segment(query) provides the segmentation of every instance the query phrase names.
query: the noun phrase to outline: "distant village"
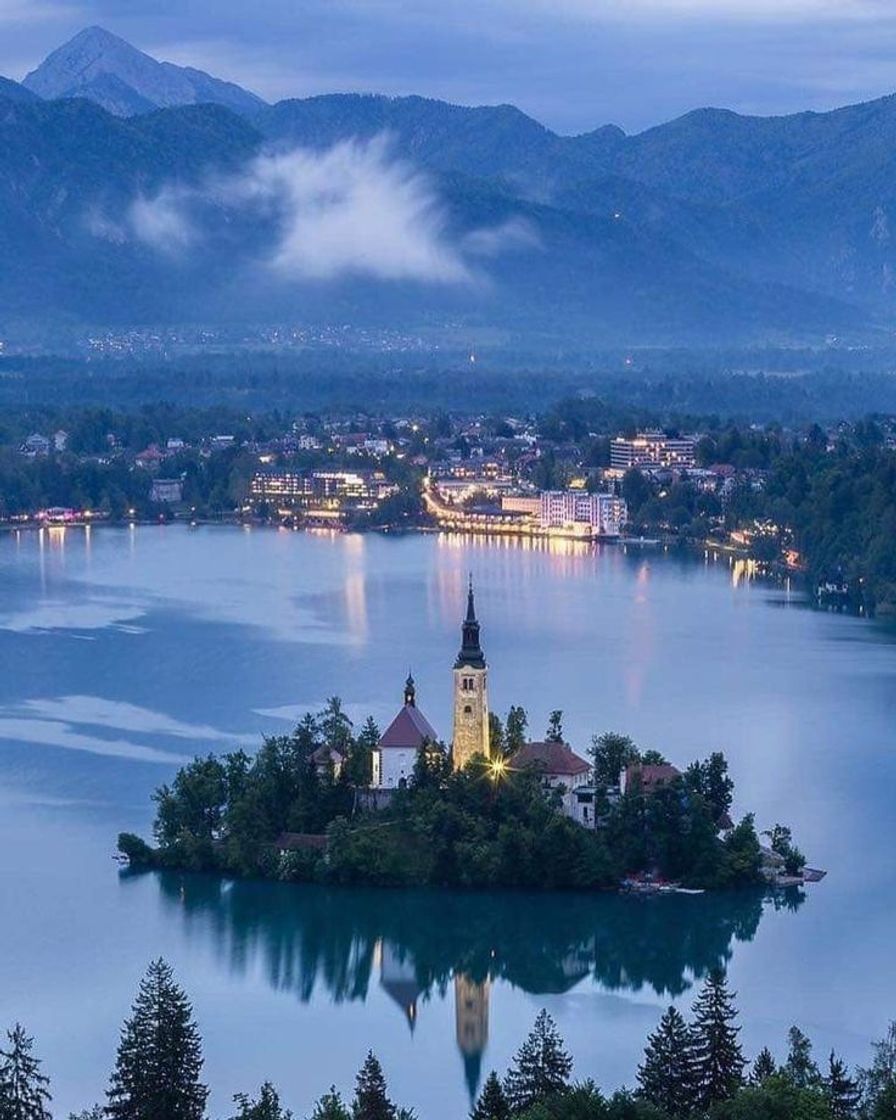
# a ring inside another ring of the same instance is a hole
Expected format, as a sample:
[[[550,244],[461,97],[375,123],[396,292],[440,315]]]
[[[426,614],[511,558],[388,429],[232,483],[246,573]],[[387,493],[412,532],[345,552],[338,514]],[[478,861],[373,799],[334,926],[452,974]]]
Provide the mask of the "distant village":
[[[136,447],[113,431],[103,434],[101,447],[84,448],[84,440],[65,430],[30,433],[16,448],[23,460],[76,462],[92,469],[127,470],[132,487],[125,507],[49,504],[36,508],[16,508],[0,494],[0,517],[9,523],[68,524],[106,520],[241,520],[307,528],[426,527],[501,535],[606,540],[633,535],[626,481],[635,471],[659,495],[682,481],[715,501],[720,526],[726,501],[738,486],[762,487],[763,471],[700,461],[700,433],[636,432],[571,440],[543,430],[535,419],[510,416],[498,419],[401,416],[376,419],[359,415],[298,418],[286,430],[260,440],[240,434],[211,432],[198,438],[177,434]],[[225,487],[211,495],[196,483],[200,468],[229,469]],[[728,542],[737,547],[749,543],[741,536]]]

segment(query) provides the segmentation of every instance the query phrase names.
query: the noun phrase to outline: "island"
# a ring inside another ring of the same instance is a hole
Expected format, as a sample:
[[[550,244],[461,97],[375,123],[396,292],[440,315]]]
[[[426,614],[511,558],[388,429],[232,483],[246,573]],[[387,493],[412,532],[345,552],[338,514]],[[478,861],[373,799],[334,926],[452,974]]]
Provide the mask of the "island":
[[[232,876],[347,885],[616,890],[640,892],[693,891],[773,883],[787,885],[815,878],[785,825],[774,825],[763,846],[750,813],[736,824],[730,816],[735,788],[722,752],[679,769],[655,750],[641,751],[628,736],[610,732],[594,737],[586,759],[564,740],[562,711],[552,711],[544,740],[530,741],[525,708],[512,706],[503,721],[489,710],[488,673],[470,580],[460,649],[453,665],[454,713],[452,744],[447,748],[418,706],[415,680],[407,676],[401,709],[383,734],[369,717],[357,732],[337,696],[330,699],[322,713],[305,715],[291,735],[266,738],[254,757],[242,750],[194,759],[155,793],[154,846],[129,832],[119,835],[118,850],[131,867],[206,871]]]

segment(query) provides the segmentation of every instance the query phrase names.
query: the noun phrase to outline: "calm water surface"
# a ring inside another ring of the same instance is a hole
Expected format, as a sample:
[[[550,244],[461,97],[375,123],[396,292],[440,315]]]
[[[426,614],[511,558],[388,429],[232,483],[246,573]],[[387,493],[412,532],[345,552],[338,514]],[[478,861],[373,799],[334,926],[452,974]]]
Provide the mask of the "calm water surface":
[[[745,1016],[744,1042],[751,1053],[766,1041],[781,1051],[787,1026],[798,1021],[824,1055],[832,1046],[856,1062],[896,1014],[896,873],[894,869],[896,658],[895,634],[880,624],[807,611],[797,599],[743,579],[725,562],[703,564],[654,552],[527,549],[436,537],[340,537],[171,527],[0,536],[0,1024],[22,1019],[37,1038],[61,1116],[101,1097],[123,1016],[147,961],[164,954],[190,992],[205,1041],[213,1115],[228,1115],[229,1097],[270,1077],[299,1117],[331,1082],[348,1089],[368,1047],[377,1049],[396,1097],[428,1120],[463,1117],[471,1089],[489,1068],[503,1070],[542,1005],[555,1016],[576,1060],[576,1072],[612,1086],[631,1080],[647,1033],[668,1001],[688,1007],[704,970],[724,960]],[[750,894],[645,900],[599,897],[331,891],[180,876],[121,876],[111,858],[119,829],[149,830],[149,793],[194,752],[256,744],[261,733],[285,731],[298,716],[338,692],[356,720],[371,712],[382,725],[396,712],[409,665],[417,678],[419,704],[444,736],[450,732],[451,669],[468,570],[474,570],[494,706],[524,703],[539,735],[552,707],[564,708],[567,736],[582,751],[595,731],[619,729],[681,764],[719,747],[727,753],[737,785],[737,811],[755,810],[759,826],[788,820],[813,864],[831,872],[825,883],[773,905]]]

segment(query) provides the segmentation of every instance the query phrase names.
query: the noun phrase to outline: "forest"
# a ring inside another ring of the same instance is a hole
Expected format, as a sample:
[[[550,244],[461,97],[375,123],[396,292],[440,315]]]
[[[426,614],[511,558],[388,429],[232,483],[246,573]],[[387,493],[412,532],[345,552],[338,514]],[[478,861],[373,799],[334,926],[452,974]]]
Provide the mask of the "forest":
[[[872,1048],[868,1066],[853,1071],[832,1050],[821,1064],[816,1060],[810,1038],[794,1025],[788,1032],[784,1056],[779,1061],[767,1045],[749,1062],[741,1044],[739,1014],[723,971],[709,972],[687,1019],[677,1007],[669,1006],[646,1041],[633,1088],[605,1094],[591,1077],[573,1081],[574,1063],[551,1016],[542,1009],[504,1076],[489,1072],[468,1120],[891,1120],[896,1114],[896,1021]],[[206,1120],[210,1088],[202,1081],[203,1041],[188,997],[164,959],[152,961],[141,982],[130,1015],[125,1019],[103,1102],[70,1116],[68,1120]],[[5,1046],[0,1046],[0,1116],[5,1120],[51,1120],[51,1084],[23,1024],[10,1027]],[[316,1102],[307,1120],[417,1120],[415,1111],[392,1100],[384,1070],[373,1051],[367,1051],[350,1096],[331,1085]],[[266,1081],[253,1094],[237,1093],[229,1110],[232,1120],[294,1120],[272,1082]]]

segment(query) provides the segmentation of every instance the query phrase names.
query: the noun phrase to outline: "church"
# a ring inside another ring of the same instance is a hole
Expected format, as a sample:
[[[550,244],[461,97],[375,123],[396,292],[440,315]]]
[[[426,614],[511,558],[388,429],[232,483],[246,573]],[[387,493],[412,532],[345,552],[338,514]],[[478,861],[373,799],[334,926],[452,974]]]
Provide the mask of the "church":
[[[462,625],[462,641],[453,669],[454,704],[453,711],[452,764],[455,769],[462,769],[477,753],[489,758],[488,668],[480,643],[480,626],[476,616],[472,578],[468,590],[466,615]],[[373,756],[372,788],[385,790],[405,787],[410,780],[418,751],[424,743],[438,742],[438,735],[417,705],[416,688],[413,678],[410,674],[405,684],[403,706],[382,735]]]

